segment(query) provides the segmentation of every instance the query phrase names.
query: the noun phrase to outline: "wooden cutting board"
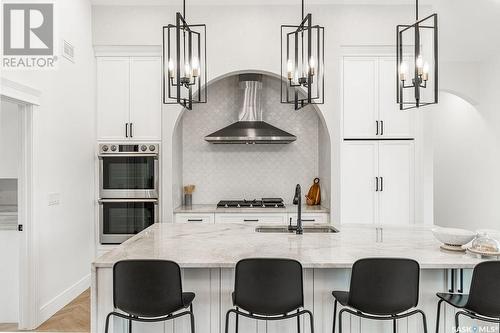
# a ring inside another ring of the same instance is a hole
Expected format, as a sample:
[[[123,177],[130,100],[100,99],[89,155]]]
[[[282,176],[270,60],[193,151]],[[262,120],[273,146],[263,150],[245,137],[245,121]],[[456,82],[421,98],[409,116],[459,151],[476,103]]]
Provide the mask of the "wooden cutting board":
[[[313,184],[310,188],[308,193],[306,196],[306,204],[310,206],[319,205],[321,204],[321,192],[320,185],[319,186],[320,179],[319,178],[315,178],[313,182]]]

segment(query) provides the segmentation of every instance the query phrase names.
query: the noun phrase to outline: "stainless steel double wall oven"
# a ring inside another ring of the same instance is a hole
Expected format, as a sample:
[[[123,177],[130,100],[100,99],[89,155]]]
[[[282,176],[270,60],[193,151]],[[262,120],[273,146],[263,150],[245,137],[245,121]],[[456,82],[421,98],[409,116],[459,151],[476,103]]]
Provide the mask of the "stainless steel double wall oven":
[[[99,212],[100,244],[118,244],[122,242],[158,221],[159,209],[159,145],[142,143],[134,144],[99,144]]]

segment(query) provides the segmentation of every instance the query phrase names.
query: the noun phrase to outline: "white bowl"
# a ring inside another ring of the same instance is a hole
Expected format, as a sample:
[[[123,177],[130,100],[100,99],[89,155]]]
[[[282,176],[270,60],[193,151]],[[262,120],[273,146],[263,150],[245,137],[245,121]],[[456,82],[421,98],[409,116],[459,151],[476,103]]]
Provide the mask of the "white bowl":
[[[446,245],[455,246],[461,246],[466,244],[472,241],[476,236],[475,232],[463,229],[453,228],[436,227],[432,229],[434,237],[441,242]]]

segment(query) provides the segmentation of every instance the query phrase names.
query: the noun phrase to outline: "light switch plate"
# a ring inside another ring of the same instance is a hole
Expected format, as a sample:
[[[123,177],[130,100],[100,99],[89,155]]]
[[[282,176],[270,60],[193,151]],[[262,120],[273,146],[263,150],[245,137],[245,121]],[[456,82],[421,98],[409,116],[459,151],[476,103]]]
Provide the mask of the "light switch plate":
[[[60,193],[53,192],[55,193],[49,193],[48,196],[48,205],[50,206],[59,205],[60,203]]]

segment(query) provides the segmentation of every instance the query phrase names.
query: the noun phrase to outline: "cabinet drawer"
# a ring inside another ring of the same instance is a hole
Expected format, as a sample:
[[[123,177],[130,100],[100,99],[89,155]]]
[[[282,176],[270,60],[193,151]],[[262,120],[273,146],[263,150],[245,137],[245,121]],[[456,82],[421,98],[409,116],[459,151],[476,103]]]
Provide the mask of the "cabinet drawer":
[[[287,224],[286,220],[287,214],[215,214],[216,223],[252,223],[259,224],[266,223]]]
[[[214,223],[214,214],[210,214],[208,213],[206,214],[175,214],[175,222],[178,223]]]
[[[328,213],[303,213],[302,216],[302,221],[304,224],[311,223],[327,223],[329,222]],[[289,222],[291,217],[292,219],[292,224],[295,224],[297,219],[297,214],[295,213],[289,213],[288,216],[288,220]]]

